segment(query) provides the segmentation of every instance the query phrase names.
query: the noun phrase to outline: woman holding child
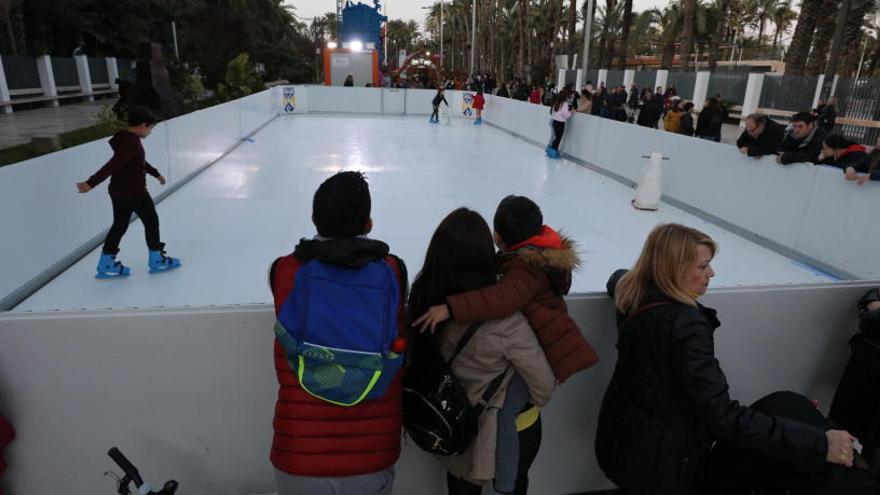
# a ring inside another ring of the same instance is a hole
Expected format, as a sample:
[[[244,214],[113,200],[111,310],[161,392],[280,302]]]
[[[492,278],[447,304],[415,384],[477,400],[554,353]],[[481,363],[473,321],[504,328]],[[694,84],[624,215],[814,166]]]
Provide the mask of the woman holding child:
[[[541,440],[541,425],[537,407],[548,403],[555,386],[553,373],[533,331],[521,313],[517,312],[508,317],[484,322],[452,363],[452,368],[472,403],[477,403],[495,378],[503,373],[505,377],[480,418],[478,436],[463,455],[444,459],[448,467],[447,481],[450,495],[481,494],[481,483],[496,479],[496,446],[501,440],[497,438],[498,412],[502,407],[512,379],[519,376],[530,404],[516,422],[518,454],[513,463],[514,471],[510,473],[509,486],[495,485],[497,493],[525,494],[528,486],[528,471],[539,449]],[[494,285],[497,281],[494,245],[488,225],[478,213],[460,207],[448,215],[440,224],[432,237],[422,269],[413,285],[409,302],[410,315],[419,316],[433,306],[444,303],[448,296]],[[414,360],[424,360],[438,352],[447,360],[469,325],[451,322],[442,326],[435,332],[416,333],[412,341]]]
[[[493,220],[494,240],[500,251],[495,254],[487,227],[480,217],[480,229],[453,228],[448,224],[451,218],[467,213],[480,216],[467,210],[457,210],[441,224],[432,240],[423,270],[414,286],[410,306],[411,314],[420,317],[412,324],[433,334],[435,326],[449,319],[453,320],[441,331],[440,351],[448,355],[465,325],[475,322],[490,322],[476,332],[476,338],[486,339],[485,344],[473,346],[473,363],[453,362],[453,372],[463,380],[472,375],[481,381],[480,393],[498,373],[487,364],[506,360],[512,362],[514,370],[504,392],[491,403],[480,426],[480,437],[488,441],[473,448],[475,453],[486,453],[486,462],[494,464],[494,470],[476,471],[476,460],[463,470],[456,467],[457,460],[450,463],[450,493],[479,493],[479,487],[469,482],[494,478],[495,493],[525,494],[528,486],[527,474],[540,442],[540,421],[536,405],[542,405],[550,397],[541,395],[538,384],[549,378],[551,391],[554,383],[562,383],[575,373],[587,369],[598,361],[598,357],[568,312],[564,297],[570,288],[572,272],[580,263],[572,241],[543,224],[543,216],[538,205],[524,196],[508,196],[500,202]],[[516,336],[503,337],[489,333],[493,321],[510,322],[512,318],[520,320]],[[514,357],[524,355],[525,350],[542,369],[540,375],[525,363],[518,365]],[[469,272],[482,273],[481,283],[464,283]],[[479,248],[469,245],[465,239],[480,239]],[[438,288],[437,281],[446,279],[450,281]],[[494,424],[486,419],[494,417]]]
[[[791,392],[777,392],[746,408],[730,398],[727,381],[714,354],[714,332],[720,325],[715,311],[698,303],[714,274],[710,264],[717,250],[715,242],[703,233],[680,224],[658,225],[651,233],[633,269],[614,272],[607,286],[618,312],[618,361],[601,406],[595,449],[600,466],[625,494],[753,493],[747,490],[777,490],[781,493],[871,493],[875,492],[845,491],[851,472],[838,465],[852,466],[854,438],[844,431],[833,430],[808,399]]]

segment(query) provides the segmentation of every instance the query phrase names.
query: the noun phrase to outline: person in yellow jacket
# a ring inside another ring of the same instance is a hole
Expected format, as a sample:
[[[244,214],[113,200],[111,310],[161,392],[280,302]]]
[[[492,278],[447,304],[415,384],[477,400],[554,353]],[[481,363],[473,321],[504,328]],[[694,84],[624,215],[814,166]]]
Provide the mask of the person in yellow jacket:
[[[675,133],[679,133],[681,117],[682,117],[684,113],[681,107],[681,99],[674,99],[670,109],[664,118],[664,130]]]

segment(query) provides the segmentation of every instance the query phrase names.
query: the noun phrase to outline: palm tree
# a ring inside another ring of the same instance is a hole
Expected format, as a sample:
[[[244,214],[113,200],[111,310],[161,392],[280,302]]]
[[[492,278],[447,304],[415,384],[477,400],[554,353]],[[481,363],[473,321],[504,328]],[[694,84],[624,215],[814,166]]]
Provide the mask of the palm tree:
[[[823,0],[820,9],[820,17],[821,21],[817,23],[815,35],[813,39],[812,49],[807,60],[806,67],[807,73],[814,75],[823,73],[826,67],[826,63],[828,58],[828,49],[831,45],[834,34],[837,14],[840,6],[840,0]]]
[[[786,73],[793,75],[803,75],[809,51],[813,41],[817,18],[820,14],[820,7],[823,0],[802,0],[795,31],[786,58]]]
[[[720,47],[723,34],[727,27],[728,11],[732,0],[718,0],[716,5],[719,18],[716,23],[715,29],[711,39],[710,46],[708,64],[708,69],[711,71],[715,70],[718,59],[720,55]]]
[[[776,48],[778,44],[793,22],[797,19],[798,15],[791,8],[790,0],[787,0],[786,2],[779,5],[773,13],[772,20],[776,28],[774,34],[773,47]]]
[[[571,67],[573,63],[573,58],[577,48],[575,37],[577,21],[577,0],[570,0],[568,11],[568,60],[568,66]]]
[[[683,6],[684,14],[683,26],[679,48],[680,60],[684,69],[689,70],[690,64],[690,60],[693,49],[695,34],[695,21],[697,4],[697,0],[682,0],[684,4]]]
[[[626,69],[626,62],[629,52],[629,42],[630,34],[633,18],[633,9],[632,0],[624,0],[622,26],[620,57],[619,69]]]

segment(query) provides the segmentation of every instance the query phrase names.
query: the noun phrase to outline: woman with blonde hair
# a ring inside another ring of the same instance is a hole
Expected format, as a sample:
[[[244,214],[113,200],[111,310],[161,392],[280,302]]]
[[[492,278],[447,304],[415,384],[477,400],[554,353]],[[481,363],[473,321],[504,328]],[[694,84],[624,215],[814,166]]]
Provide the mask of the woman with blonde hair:
[[[737,471],[738,478],[750,485],[741,488],[768,488],[760,482],[764,473],[775,480],[809,479],[811,488],[821,487],[828,462],[849,466],[853,461],[853,439],[847,432],[823,429],[824,420],[807,399],[791,392],[773,394],[748,408],[729,398],[727,381],[714,354],[713,332],[720,324],[715,311],[698,303],[715,273],[710,264],[718,249],[714,241],[702,232],[679,224],[659,224],[650,234],[632,271],[615,271],[607,285],[618,312],[618,360],[601,407],[595,447],[597,458],[606,475],[621,488],[622,493],[678,495],[701,493],[725,493],[728,472]],[[717,443],[713,458],[725,451],[725,463],[709,462],[711,446]],[[758,460],[767,472],[761,473],[747,462]],[[706,491],[706,478],[722,484]],[[710,465],[719,465],[720,471],[707,476]],[[787,483],[783,488],[797,494],[797,487]]]

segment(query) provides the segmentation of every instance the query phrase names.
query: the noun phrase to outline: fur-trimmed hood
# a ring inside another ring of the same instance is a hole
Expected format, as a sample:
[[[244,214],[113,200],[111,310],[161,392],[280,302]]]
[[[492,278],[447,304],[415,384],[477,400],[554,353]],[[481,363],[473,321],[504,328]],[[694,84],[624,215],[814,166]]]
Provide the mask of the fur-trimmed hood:
[[[580,268],[582,261],[576,249],[578,244],[570,237],[565,236],[561,240],[563,246],[559,248],[538,248],[530,246],[523,247],[513,253],[508,253],[508,255],[514,255],[523,261],[526,265],[545,270],[574,272]]]

